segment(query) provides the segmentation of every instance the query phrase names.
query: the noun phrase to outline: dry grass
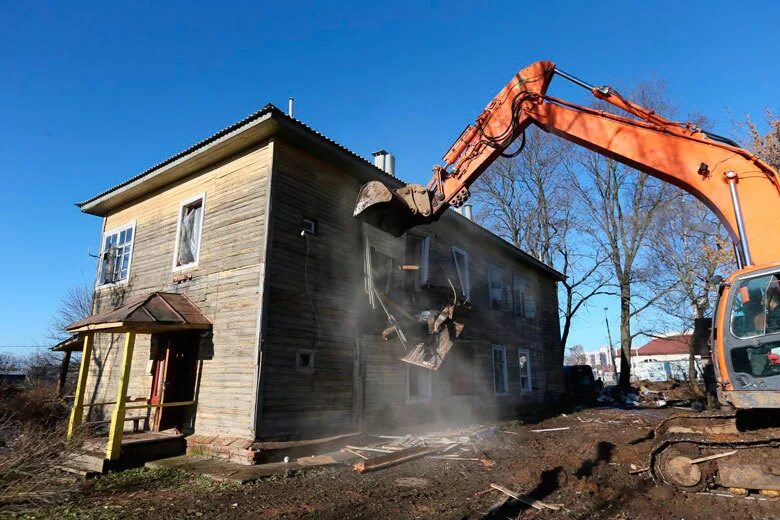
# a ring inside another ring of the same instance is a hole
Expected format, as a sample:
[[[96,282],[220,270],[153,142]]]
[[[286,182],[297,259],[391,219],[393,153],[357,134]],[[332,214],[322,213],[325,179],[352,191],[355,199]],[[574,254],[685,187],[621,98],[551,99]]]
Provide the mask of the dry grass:
[[[63,402],[56,398],[53,389],[46,387],[26,389],[8,396],[0,403],[0,508],[20,509],[24,507],[58,503],[78,491],[80,481],[54,468],[74,456],[74,451],[80,445],[79,438],[66,444],[67,408]]]

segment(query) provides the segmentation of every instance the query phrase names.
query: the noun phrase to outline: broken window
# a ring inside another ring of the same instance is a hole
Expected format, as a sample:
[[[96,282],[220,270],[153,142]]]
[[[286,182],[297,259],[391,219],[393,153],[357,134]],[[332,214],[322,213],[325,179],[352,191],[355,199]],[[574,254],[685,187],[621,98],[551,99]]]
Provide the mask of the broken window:
[[[520,275],[516,273],[513,273],[512,285],[513,289],[514,309],[515,318],[523,318],[525,315],[525,279]]]
[[[200,195],[182,203],[180,208],[174,257],[174,270],[197,265],[198,261],[201,236],[203,213],[204,195]]]
[[[518,349],[518,359],[520,379],[520,388],[523,393],[531,391],[531,379],[530,356],[530,352],[526,349]]]
[[[303,349],[297,349],[296,352],[296,369],[300,371],[309,372],[314,370],[315,353],[313,350]]]
[[[490,304],[492,311],[511,312],[513,308],[513,288],[511,282],[507,281],[507,273],[497,268],[489,268]]]
[[[135,221],[120,228],[105,233],[101,246],[99,274],[98,275],[98,285],[107,285],[124,281],[128,279],[131,260],[134,235]]]
[[[451,368],[450,378],[451,386],[451,393],[456,396],[467,395],[471,395],[474,393],[473,360],[473,350],[470,345],[460,344],[454,349],[452,355],[448,358]]]
[[[454,247],[452,249],[453,257],[456,268],[461,291],[463,297],[466,301],[470,300],[469,260],[467,252],[458,248]]]
[[[407,365],[407,378],[408,402],[422,402],[430,400],[432,387],[431,372],[430,370],[414,365]]]
[[[430,237],[425,237],[407,236],[406,249],[406,262],[403,267],[407,273],[407,282],[412,286],[408,289],[415,290],[419,290],[420,286],[428,283],[428,262],[430,247]]]
[[[493,356],[493,368],[494,390],[494,395],[499,396],[508,394],[508,369],[506,361],[506,348],[503,346],[493,346],[492,352]]]

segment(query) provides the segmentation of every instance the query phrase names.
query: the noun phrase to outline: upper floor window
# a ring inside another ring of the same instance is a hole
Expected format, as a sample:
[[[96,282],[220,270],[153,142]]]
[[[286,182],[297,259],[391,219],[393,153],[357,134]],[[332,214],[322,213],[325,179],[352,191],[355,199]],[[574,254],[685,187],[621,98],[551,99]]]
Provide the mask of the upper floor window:
[[[198,264],[205,196],[203,193],[197,196],[182,202],[180,208],[177,229],[173,269],[177,270],[195,266]]]
[[[527,281],[525,277],[513,272],[513,280],[514,310],[516,318],[523,318],[534,319],[536,311],[536,300],[528,286]]]
[[[465,251],[453,246],[452,251],[454,260],[459,280],[461,291],[463,296],[466,301],[470,300],[469,262],[468,253]]]
[[[134,237],[135,221],[126,225],[107,232],[104,235],[101,246],[99,271],[98,278],[98,285],[108,285],[125,281],[128,279],[132,255],[132,249]]]
[[[492,311],[512,312],[513,306],[513,289],[511,281],[507,280],[507,272],[496,268],[491,267],[488,272],[490,297],[490,307]]]
[[[430,242],[430,237],[423,237],[407,235],[406,252],[406,263],[404,267],[409,273],[407,277],[408,282],[412,284],[412,289],[417,290],[421,286],[428,283],[429,279],[429,271],[428,266],[429,262]]]

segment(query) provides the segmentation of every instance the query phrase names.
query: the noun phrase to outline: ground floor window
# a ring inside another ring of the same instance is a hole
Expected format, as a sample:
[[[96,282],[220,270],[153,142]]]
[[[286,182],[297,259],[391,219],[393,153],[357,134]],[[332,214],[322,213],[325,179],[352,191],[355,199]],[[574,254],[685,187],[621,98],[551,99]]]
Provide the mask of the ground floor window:
[[[494,395],[499,396],[508,394],[508,373],[506,359],[506,348],[503,346],[493,346],[492,352],[493,356],[493,368],[494,390]]]
[[[450,353],[447,361],[450,365],[451,369],[450,378],[452,395],[456,396],[471,395],[474,393],[473,358],[473,349],[468,345],[460,343],[456,345],[452,352]]]
[[[518,349],[518,358],[521,392],[525,393],[531,391],[531,376],[530,353],[527,349]]]
[[[430,400],[432,384],[431,377],[431,370],[414,365],[407,364],[407,398],[408,402],[425,402]]]

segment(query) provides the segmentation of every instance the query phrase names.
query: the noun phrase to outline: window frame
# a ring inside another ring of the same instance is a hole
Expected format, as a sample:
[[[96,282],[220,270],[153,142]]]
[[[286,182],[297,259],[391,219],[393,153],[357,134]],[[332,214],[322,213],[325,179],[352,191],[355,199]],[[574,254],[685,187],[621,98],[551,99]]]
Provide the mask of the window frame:
[[[513,306],[512,312],[516,320],[526,319],[526,308],[525,304],[526,300],[526,290],[527,288],[526,277],[516,271],[512,271],[512,284]]]
[[[519,380],[518,378],[521,393],[523,394],[532,393],[533,388],[532,385],[531,362],[531,354],[529,349],[525,348],[517,348],[518,360]],[[525,355],[527,361],[526,366],[525,374],[523,374],[523,369],[520,363],[521,355]],[[524,377],[527,377],[528,381],[528,388],[524,390],[522,382]]]
[[[493,380],[493,396],[498,397],[509,395],[509,385],[508,370],[507,351],[506,346],[500,345],[492,345],[491,357]],[[503,355],[503,371],[504,392],[497,392],[496,368],[495,351],[501,351]]]
[[[406,400],[406,404],[414,404],[429,403],[432,398],[433,389],[432,380],[432,371],[414,364],[406,363],[407,367],[406,390],[407,399]],[[426,375],[425,377],[427,390],[427,396],[423,397],[412,396],[410,392],[411,373],[413,369],[417,369]]]
[[[203,220],[204,222],[206,199],[206,193],[204,192],[186,199],[180,202],[177,217],[177,223],[172,264],[172,272],[178,272],[198,267],[200,258],[200,252],[202,244]],[[177,266],[177,261],[179,249],[183,209],[187,206],[201,200],[201,212],[198,230],[198,246],[194,261],[183,265]]]
[[[316,367],[316,351],[312,349],[296,349],[295,354],[295,368],[297,371],[310,374],[314,372]],[[301,359],[301,355],[310,355],[308,366],[304,366],[300,363]]]
[[[452,249],[453,260],[460,284],[460,288],[465,301],[470,301],[471,291],[469,267],[469,256],[468,252],[456,246],[452,246],[451,251]],[[461,271],[458,267],[457,254],[463,255],[465,262],[465,284],[461,272]]]
[[[95,282],[95,289],[98,290],[105,288],[128,284],[130,276],[136,238],[136,220],[134,219],[125,224],[103,232],[101,236],[100,249],[97,265],[97,272]],[[105,243],[108,236],[118,234],[127,229],[132,229],[132,238],[130,242],[130,255],[128,261],[127,274],[126,278],[108,283],[102,284],[100,283],[103,272],[103,255],[105,251]]]

